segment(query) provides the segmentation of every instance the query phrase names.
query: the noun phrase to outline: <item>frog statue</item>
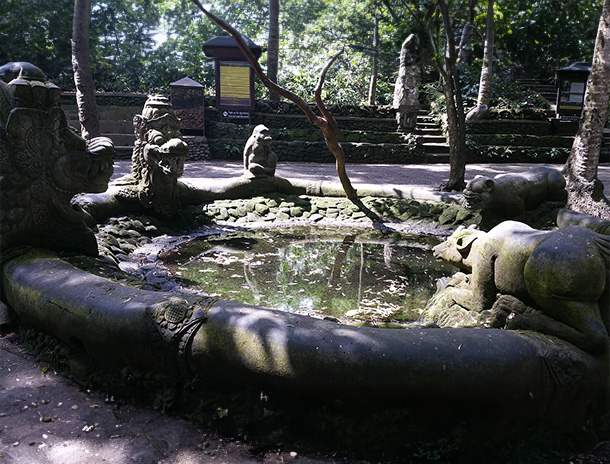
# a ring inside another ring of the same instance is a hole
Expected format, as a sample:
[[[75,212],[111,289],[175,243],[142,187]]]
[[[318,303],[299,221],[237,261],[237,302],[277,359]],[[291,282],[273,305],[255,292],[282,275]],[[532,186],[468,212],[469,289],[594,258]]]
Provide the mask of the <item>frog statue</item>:
[[[188,150],[188,145],[182,140],[179,121],[167,97],[156,95],[152,95],[147,99],[141,115],[135,115],[133,120],[136,139],[132,157],[131,174],[114,182],[120,189],[117,194],[118,200],[133,201],[138,202],[144,209],[165,216],[172,216],[178,212],[180,205],[178,179],[183,174],[185,160]]]
[[[26,246],[38,246],[57,251],[80,252],[94,256],[98,254],[97,243],[93,232],[85,223],[83,210],[70,202],[74,196],[83,192],[96,193],[105,191],[113,171],[113,145],[111,139],[99,137],[86,141],[75,130],[68,126],[65,114],[59,105],[61,89],[47,80],[43,72],[31,63],[15,62],[0,67],[0,251],[3,256],[13,247]]]

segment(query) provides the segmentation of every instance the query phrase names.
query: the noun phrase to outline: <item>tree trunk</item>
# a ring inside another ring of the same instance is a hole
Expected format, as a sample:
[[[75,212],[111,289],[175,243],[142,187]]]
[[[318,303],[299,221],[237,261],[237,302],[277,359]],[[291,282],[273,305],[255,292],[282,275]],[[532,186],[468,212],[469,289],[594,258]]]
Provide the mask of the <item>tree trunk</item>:
[[[89,29],[91,5],[90,0],[75,0],[73,21],[72,48],[72,61],[76,91],[76,99],[78,108],[79,120],[81,127],[81,132],[84,139],[89,140],[100,135],[99,115],[95,99],[95,91],[90,60],[89,33]]]
[[[563,172],[567,179],[568,201],[568,207],[574,210],[606,219],[610,219],[610,203],[603,193],[603,186],[597,177],[600,152],[603,138],[603,129],[607,120],[607,114],[610,95],[610,0],[604,0],[593,57],[592,66],[587,85],[579,127],[568,159],[564,167]]]
[[[438,65],[443,82],[444,92],[446,100],[448,129],[450,152],[450,167],[449,180],[440,187],[445,191],[462,190],[465,186],[466,146],[465,116],[458,70],[456,64],[457,60],[455,42],[451,25],[448,7],[444,0],[439,0],[438,4],[442,15],[447,42],[447,48],[444,61],[446,66]]]
[[[486,34],[482,69],[481,72],[478,96],[477,102],[477,106],[485,105],[489,107],[491,102],[492,90],[492,68],[494,44],[494,0],[488,0],[488,4],[486,28]]]
[[[375,8],[374,33],[373,42],[372,61],[368,98],[368,105],[375,105],[377,84],[378,62],[379,36],[379,18],[377,4]]]
[[[277,83],[279,64],[279,13],[280,7],[279,0],[269,0],[269,28],[268,39],[267,62],[267,75],[272,81]],[[270,99],[274,101],[280,101],[280,95],[274,92],[270,91]]]

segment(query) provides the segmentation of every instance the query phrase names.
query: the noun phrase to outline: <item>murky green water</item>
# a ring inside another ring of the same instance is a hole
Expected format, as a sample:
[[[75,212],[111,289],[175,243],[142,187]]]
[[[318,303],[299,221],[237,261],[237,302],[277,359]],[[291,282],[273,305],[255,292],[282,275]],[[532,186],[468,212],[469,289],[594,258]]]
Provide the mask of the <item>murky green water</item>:
[[[455,272],[448,265],[436,262],[430,249],[440,241],[433,237],[406,237],[402,234],[358,229],[340,233],[335,229],[308,228],[288,229],[226,233],[202,237],[180,245],[162,256],[164,265],[184,286],[197,288],[208,294],[237,301],[290,311],[338,317],[348,317],[376,321],[397,321],[414,320],[436,289],[436,279]]]

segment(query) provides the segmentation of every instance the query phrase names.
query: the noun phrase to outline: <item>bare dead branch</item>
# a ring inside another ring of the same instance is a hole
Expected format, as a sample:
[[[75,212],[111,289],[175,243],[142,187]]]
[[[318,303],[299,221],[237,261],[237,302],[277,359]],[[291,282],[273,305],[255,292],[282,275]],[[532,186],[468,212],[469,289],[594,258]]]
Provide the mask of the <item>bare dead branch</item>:
[[[242,34],[227,22],[211,13],[203,7],[199,0],[192,0],[198,7],[213,23],[231,34],[240,50],[244,55],[252,67],[254,71],[268,89],[288,99],[296,104],[305,114],[310,121],[319,126],[319,117],[315,115],[307,103],[297,95],[281,87],[269,79],[262,69],[258,61],[242,38]]]
[[[322,90],[326,75],[328,71],[332,65],[343,52],[344,50],[342,49],[330,58],[320,73],[317,80],[316,86],[314,90],[314,98],[317,106],[321,113],[324,118],[328,123],[334,130],[338,130],[337,124],[333,116],[327,109],[321,97],[321,90]]]
[[[249,62],[256,74],[267,88],[295,103],[304,113],[310,122],[319,127],[323,132],[327,146],[335,158],[338,177],[347,196],[353,202],[357,202],[357,195],[346,172],[345,165],[345,155],[343,149],[337,140],[338,128],[335,120],[322,101],[320,95],[326,72],[338,57],[341,51],[331,58],[322,71],[319,77],[315,96],[316,103],[323,117],[318,117],[303,99],[269,79],[243,39],[241,33],[225,21],[205,9],[199,0],[193,0],[194,4],[215,24],[231,34],[240,50]]]

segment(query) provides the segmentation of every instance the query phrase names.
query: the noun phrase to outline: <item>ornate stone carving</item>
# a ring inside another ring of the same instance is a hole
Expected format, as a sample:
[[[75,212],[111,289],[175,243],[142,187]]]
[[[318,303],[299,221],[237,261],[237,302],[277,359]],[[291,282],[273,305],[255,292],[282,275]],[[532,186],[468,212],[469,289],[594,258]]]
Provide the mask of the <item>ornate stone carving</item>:
[[[583,227],[571,226],[549,231],[538,231],[520,222],[506,221],[486,233],[475,229],[459,229],[446,241],[434,248],[435,256],[454,265],[463,271],[442,292],[443,298],[435,299],[448,307],[454,305],[478,313],[488,312],[487,322],[491,327],[532,330],[555,336],[591,353],[600,353],[608,343],[608,328],[610,312],[610,301],[608,284],[610,271],[610,238]]]
[[[116,185],[122,187],[117,194],[117,198],[129,201],[136,201],[147,210],[151,210],[165,216],[174,216],[180,209],[178,178],[182,176],[188,147],[181,137],[179,122],[168,99],[162,96],[150,96],[144,106],[142,114],[134,116],[134,128],[136,140],[132,158],[131,174],[116,181]]]
[[[59,251],[76,251],[97,256],[97,243],[93,232],[85,225],[83,213],[79,207],[71,205],[71,199],[77,194],[83,192],[97,193],[105,191],[113,171],[112,159],[114,148],[111,140],[103,137],[95,138],[87,142],[68,126],[64,112],[59,106],[60,89],[46,79],[41,70],[28,63],[10,63],[0,68],[0,181],[0,248],[3,253],[11,247],[27,245],[47,248]]]
[[[270,178],[274,177],[277,163],[277,155],[271,150],[270,145],[272,138],[267,127],[263,125],[257,125],[254,129],[245,146],[243,155],[244,163],[244,176],[250,178]]]
[[[188,364],[185,359],[185,353],[191,343],[192,339],[207,319],[209,310],[218,300],[211,297],[192,298],[187,299],[176,296],[168,298],[148,307],[148,313],[154,326],[153,340],[159,341],[159,349],[169,346],[174,352],[182,370],[188,371]]]

